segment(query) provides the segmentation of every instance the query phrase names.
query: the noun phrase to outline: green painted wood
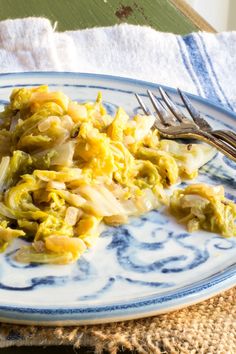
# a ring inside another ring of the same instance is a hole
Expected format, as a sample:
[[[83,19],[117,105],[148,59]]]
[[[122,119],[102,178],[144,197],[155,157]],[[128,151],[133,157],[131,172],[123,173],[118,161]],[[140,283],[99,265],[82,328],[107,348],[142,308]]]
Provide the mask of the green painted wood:
[[[185,16],[168,0],[0,0],[0,20],[8,18],[19,18],[31,16],[43,16],[48,18],[53,22],[58,21],[58,30],[62,31],[67,30],[73,30],[93,27],[96,26],[108,26],[123,22],[144,25],[148,25],[158,30],[163,31],[184,34],[197,30],[197,27],[192,23],[190,19]]]

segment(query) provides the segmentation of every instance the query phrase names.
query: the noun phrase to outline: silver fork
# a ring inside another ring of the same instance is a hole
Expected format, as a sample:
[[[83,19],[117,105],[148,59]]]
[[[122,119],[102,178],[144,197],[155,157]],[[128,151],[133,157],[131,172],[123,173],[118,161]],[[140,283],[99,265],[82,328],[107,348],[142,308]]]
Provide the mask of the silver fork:
[[[161,136],[166,138],[173,139],[183,138],[184,139],[195,139],[203,141],[211,145],[216,148],[225,155],[236,162],[236,149],[223,141],[215,137],[208,132],[202,130],[192,121],[183,114],[180,110],[172,101],[161,87],[159,87],[160,93],[166,105],[166,106],[156,99],[152,92],[149,90],[147,91],[148,95],[157,114],[156,119],[154,125],[158,130]],[[142,109],[146,115],[150,115],[151,113],[145,105],[140,96],[136,94],[136,97]]]
[[[192,104],[190,100],[185,93],[183,93],[179,88],[178,90],[179,94],[184,104],[193,120],[196,124],[202,130],[210,133],[216,137],[221,139],[227,142],[236,148],[236,135],[233,131],[227,130],[214,130],[206,120],[201,112],[198,111]]]

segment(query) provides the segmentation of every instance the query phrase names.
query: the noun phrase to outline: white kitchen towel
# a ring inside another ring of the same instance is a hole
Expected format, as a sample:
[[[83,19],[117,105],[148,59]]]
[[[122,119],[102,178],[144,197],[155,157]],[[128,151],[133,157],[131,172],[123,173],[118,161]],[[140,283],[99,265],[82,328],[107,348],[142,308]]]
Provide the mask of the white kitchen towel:
[[[49,20],[42,18],[25,18],[27,19],[7,20],[0,23],[0,72],[32,71],[72,71],[118,75],[145,80],[174,87],[179,87],[184,90],[213,100],[229,109],[236,111],[236,32],[227,32],[216,34],[200,32],[182,36],[166,33],[158,32],[151,28],[124,24],[108,27],[88,29],[61,33],[56,31],[56,26],[52,25]]]

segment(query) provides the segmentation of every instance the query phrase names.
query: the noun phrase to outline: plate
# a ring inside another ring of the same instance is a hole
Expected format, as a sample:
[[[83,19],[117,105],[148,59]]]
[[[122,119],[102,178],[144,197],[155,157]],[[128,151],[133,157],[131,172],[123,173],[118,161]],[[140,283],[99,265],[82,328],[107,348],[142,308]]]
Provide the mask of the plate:
[[[202,301],[235,285],[236,281],[236,266],[235,262],[236,246],[236,239],[219,237],[219,235],[202,231],[191,234],[187,233],[184,227],[166,214],[164,210],[151,212],[139,218],[132,218],[129,224],[118,228],[107,228],[103,233],[94,247],[85,254],[76,264],[63,266],[55,265],[23,265],[15,262],[13,256],[22,241],[18,240],[0,256],[0,320],[6,322],[47,325],[70,325],[98,323],[133,319],[167,312]],[[157,85],[146,82],[117,77],[89,74],[44,72],[37,73],[1,74],[0,101],[2,107],[7,101],[10,93],[14,87],[48,84],[52,90],[61,90],[74,100],[82,101],[95,99],[98,91],[102,91],[106,107],[109,113],[113,114],[119,104],[130,114],[138,113],[138,106],[133,93],[137,93],[146,100],[146,89],[156,90]],[[236,183],[235,176],[236,164],[219,153],[214,159],[201,169],[197,181],[213,184],[223,184],[229,198],[236,200]],[[236,115],[208,101],[192,95],[193,104],[206,115],[210,123],[219,128],[236,128]],[[172,95],[177,97],[175,89],[166,88]]]

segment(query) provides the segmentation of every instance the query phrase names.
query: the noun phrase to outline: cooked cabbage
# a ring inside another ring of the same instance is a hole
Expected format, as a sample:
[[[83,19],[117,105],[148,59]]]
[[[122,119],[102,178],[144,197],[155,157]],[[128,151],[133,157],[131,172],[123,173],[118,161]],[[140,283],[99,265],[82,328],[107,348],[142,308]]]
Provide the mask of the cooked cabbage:
[[[199,229],[203,229],[209,231],[219,233],[227,237],[236,236],[236,204],[235,204],[224,196],[224,188],[221,186],[211,186],[203,184],[188,185],[185,189],[175,190],[170,199],[170,210],[179,220],[181,222],[186,224],[189,231],[191,232]]]
[[[1,221],[3,222],[0,222],[0,252],[4,251],[8,245],[12,242],[13,239],[25,235],[25,233],[23,230],[13,229],[7,226],[9,224],[5,221]]]
[[[122,108],[118,109],[114,118],[108,114],[102,103],[102,97],[100,92],[95,102],[78,103],[71,101],[63,92],[50,92],[46,85],[31,89],[25,88],[14,89],[10,98],[10,102],[1,114],[0,135],[0,249],[4,250],[15,237],[24,237],[34,241],[28,246],[23,247],[16,253],[16,259],[21,262],[51,263],[64,264],[76,261],[85,251],[95,243],[102,230],[103,224],[117,225],[128,222],[128,218],[132,215],[137,216],[168,203],[168,197],[165,189],[180,182],[182,178],[192,178],[196,176],[199,168],[215,155],[215,150],[204,144],[192,144],[187,145],[168,140],[161,140],[158,131],[152,128],[156,117],[136,115],[132,120]],[[201,227],[227,235],[231,233],[235,208],[232,202],[223,200],[213,207],[212,201],[199,189],[194,192],[175,192],[171,199],[171,209],[183,218],[187,218],[189,228],[195,229]],[[209,212],[204,220],[206,208]]]
[[[166,140],[164,139],[160,141],[160,147],[159,145],[160,150],[165,151],[172,156],[175,160],[179,168],[179,173],[180,177],[185,178],[193,178],[197,177],[199,168],[205,164],[213,158],[216,154],[216,150],[209,145],[204,143],[198,144],[182,144],[172,140]]]

